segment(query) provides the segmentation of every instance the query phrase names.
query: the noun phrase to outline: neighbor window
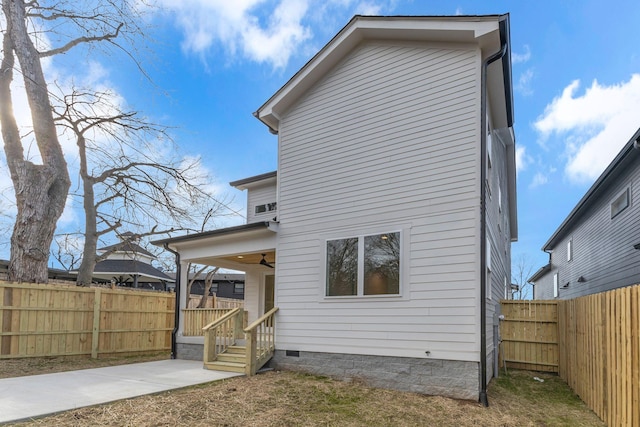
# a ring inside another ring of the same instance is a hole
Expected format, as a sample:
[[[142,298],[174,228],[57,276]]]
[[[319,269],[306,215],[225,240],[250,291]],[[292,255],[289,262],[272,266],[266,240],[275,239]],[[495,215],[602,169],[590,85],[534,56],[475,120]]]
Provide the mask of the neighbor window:
[[[244,289],[245,287],[244,283],[240,283],[236,282],[234,284],[234,294],[244,293]]]
[[[386,295],[396,295],[400,293],[400,232],[394,232],[327,241],[326,248],[327,253],[326,276],[326,296]]]
[[[571,261],[573,258],[573,248],[572,239],[570,239],[567,243],[567,261]]]
[[[553,277],[553,290],[554,298],[557,298],[558,296],[558,284],[559,282],[558,273],[555,273]]]
[[[626,209],[629,205],[629,188],[627,188],[618,196],[614,200],[611,204],[611,218],[613,218],[619,214]]]

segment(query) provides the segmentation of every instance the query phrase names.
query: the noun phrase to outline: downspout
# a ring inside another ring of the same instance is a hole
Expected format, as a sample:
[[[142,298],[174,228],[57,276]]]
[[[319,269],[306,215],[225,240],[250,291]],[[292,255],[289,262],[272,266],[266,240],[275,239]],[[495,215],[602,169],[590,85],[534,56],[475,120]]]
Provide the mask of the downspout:
[[[171,359],[177,359],[177,349],[176,338],[178,330],[179,325],[180,305],[180,285],[181,269],[180,254],[176,251],[169,248],[168,243],[163,244],[164,249],[174,254],[176,258],[176,266],[175,289],[175,299],[174,328],[172,332],[171,339]]]
[[[483,406],[488,407],[489,405],[487,394],[487,375],[486,346],[487,340],[486,327],[487,323],[486,314],[486,287],[487,283],[486,264],[486,199],[487,159],[486,108],[487,98],[486,91],[487,69],[489,65],[499,59],[503,58],[507,51],[507,41],[504,39],[500,50],[483,61],[481,71],[481,159],[480,224],[481,228],[480,233],[480,269],[481,273],[480,278],[480,318],[481,326],[480,358],[481,380],[479,397],[479,401]]]

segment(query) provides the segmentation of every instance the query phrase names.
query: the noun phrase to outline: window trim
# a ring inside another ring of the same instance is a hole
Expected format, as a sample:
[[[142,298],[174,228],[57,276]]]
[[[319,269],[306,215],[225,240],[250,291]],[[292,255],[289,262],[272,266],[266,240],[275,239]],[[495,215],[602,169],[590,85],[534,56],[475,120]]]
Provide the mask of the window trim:
[[[630,189],[631,188],[627,187],[621,192],[611,201],[610,206],[611,219],[615,218],[625,211],[631,204],[631,198]],[[620,201],[624,201],[624,206],[620,207],[614,207],[614,205]],[[614,209],[617,209],[615,213],[614,214]]]
[[[321,270],[319,286],[319,297],[321,302],[350,301],[364,301],[384,299],[392,300],[407,299],[408,292],[406,292],[407,287],[405,285],[409,277],[409,244],[410,226],[402,227],[394,226],[396,227],[387,227],[357,230],[352,232],[336,232],[327,234],[320,237],[319,244],[321,266]],[[386,294],[364,295],[364,237],[391,233],[399,233],[400,237],[400,256],[399,279],[399,287],[398,294]],[[356,295],[339,295],[333,296],[327,295],[327,242],[333,240],[349,239],[347,238],[358,238],[358,267],[357,290]]]
[[[558,272],[555,272],[553,276],[553,288],[554,298],[558,298],[559,294],[559,276]]]
[[[569,262],[573,260],[573,238],[570,238],[567,242],[567,262]]]

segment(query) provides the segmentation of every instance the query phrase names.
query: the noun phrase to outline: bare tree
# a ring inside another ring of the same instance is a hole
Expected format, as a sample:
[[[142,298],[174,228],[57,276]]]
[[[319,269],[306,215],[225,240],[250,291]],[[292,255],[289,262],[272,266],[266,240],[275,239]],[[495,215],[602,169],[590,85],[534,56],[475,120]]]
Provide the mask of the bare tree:
[[[520,254],[512,265],[512,283],[517,284],[518,286],[518,290],[512,293],[514,299],[522,300],[523,299],[530,299],[533,297],[532,292],[532,285],[526,280],[531,276],[534,271],[533,263],[528,255],[524,254]]]
[[[210,206],[206,218],[214,217],[223,206],[201,188],[207,177],[199,175],[198,158],[188,161],[170,160],[158,153],[156,146],[170,140],[164,127],[151,122],[134,111],[124,111],[109,92],[75,91],[64,97],[63,107],[55,110],[58,124],[71,133],[77,144],[80,162],[79,172],[82,183],[82,197],[85,216],[85,243],[77,280],[79,285],[90,284],[96,263],[107,257],[109,253],[96,254],[98,240],[101,236],[114,232],[122,237],[121,228],[129,233],[123,243],[142,237],[168,233],[177,230],[192,230],[198,212],[196,206]]]
[[[54,236],[54,244],[50,255],[66,270],[72,270],[78,267],[81,261],[82,245],[82,240],[79,240],[75,234],[64,234],[60,235]]]
[[[42,58],[66,53],[78,46],[91,46],[99,42],[104,42],[135,59],[123,44],[119,44],[117,40],[131,41],[130,36],[142,34],[136,23],[136,11],[142,9],[130,6],[127,0],[109,0],[100,2],[60,0],[56,2],[45,2],[17,0],[2,0],[2,10],[5,21],[5,27],[2,33],[3,55],[0,67],[0,120],[6,158],[14,188],[17,207],[17,215],[11,239],[11,256],[9,268],[9,279],[19,281],[46,282],[48,278],[47,267],[49,252],[57,221],[63,213],[70,184],[67,166],[59,140],[52,112],[52,102],[41,64]],[[25,135],[21,135],[19,126],[14,116],[11,86],[14,79],[14,70],[19,70],[24,82],[24,87],[31,113],[32,131],[28,133],[35,141],[38,148],[41,164],[36,164],[25,157],[24,149]],[[16,58],[20,68],[15,68]]]
[[[27,7],[22,0],[2,0],[2,9],[6,22],[6,27],[3,33],[3,56],[0,68],[0,120],[7,162],[14,188],[17,206],[17,215],[11,239],[11,250],[9,269],[9,280],[33,282],[48,282],[47,264],[50,247],[58,218],[62,215],[70,182],[62,149],[58,140],[45,78],[40,61],[41,53],[36,48],[27,29]],[[40,166],[26,159],[17,122],[14,115],[11,88],[16,57],[18,60],[31,113],[33,133],[42,161]]]

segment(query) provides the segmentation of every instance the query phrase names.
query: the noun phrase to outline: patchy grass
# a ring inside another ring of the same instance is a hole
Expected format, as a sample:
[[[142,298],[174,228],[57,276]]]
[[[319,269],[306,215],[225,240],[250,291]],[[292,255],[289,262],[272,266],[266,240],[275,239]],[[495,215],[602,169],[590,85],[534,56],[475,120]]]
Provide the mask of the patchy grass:
[[[523,371],[512,371],[491,382],[489,389],[490,408],[485,408],[473,402],[373,388],[359,382],[336,381],[323,377],[287,372],[274,371],[252,377],[240,377],[179,390],[125,400],[109,404],[75,410],[21,424],[21,426],[158,426],[171,425],[200,426],[453,426],[598,426],[604,425],[557,376]],[[535,381],[533,377],[540,377],[544,382]],[[46,361],[45,366],[54,362]]]

